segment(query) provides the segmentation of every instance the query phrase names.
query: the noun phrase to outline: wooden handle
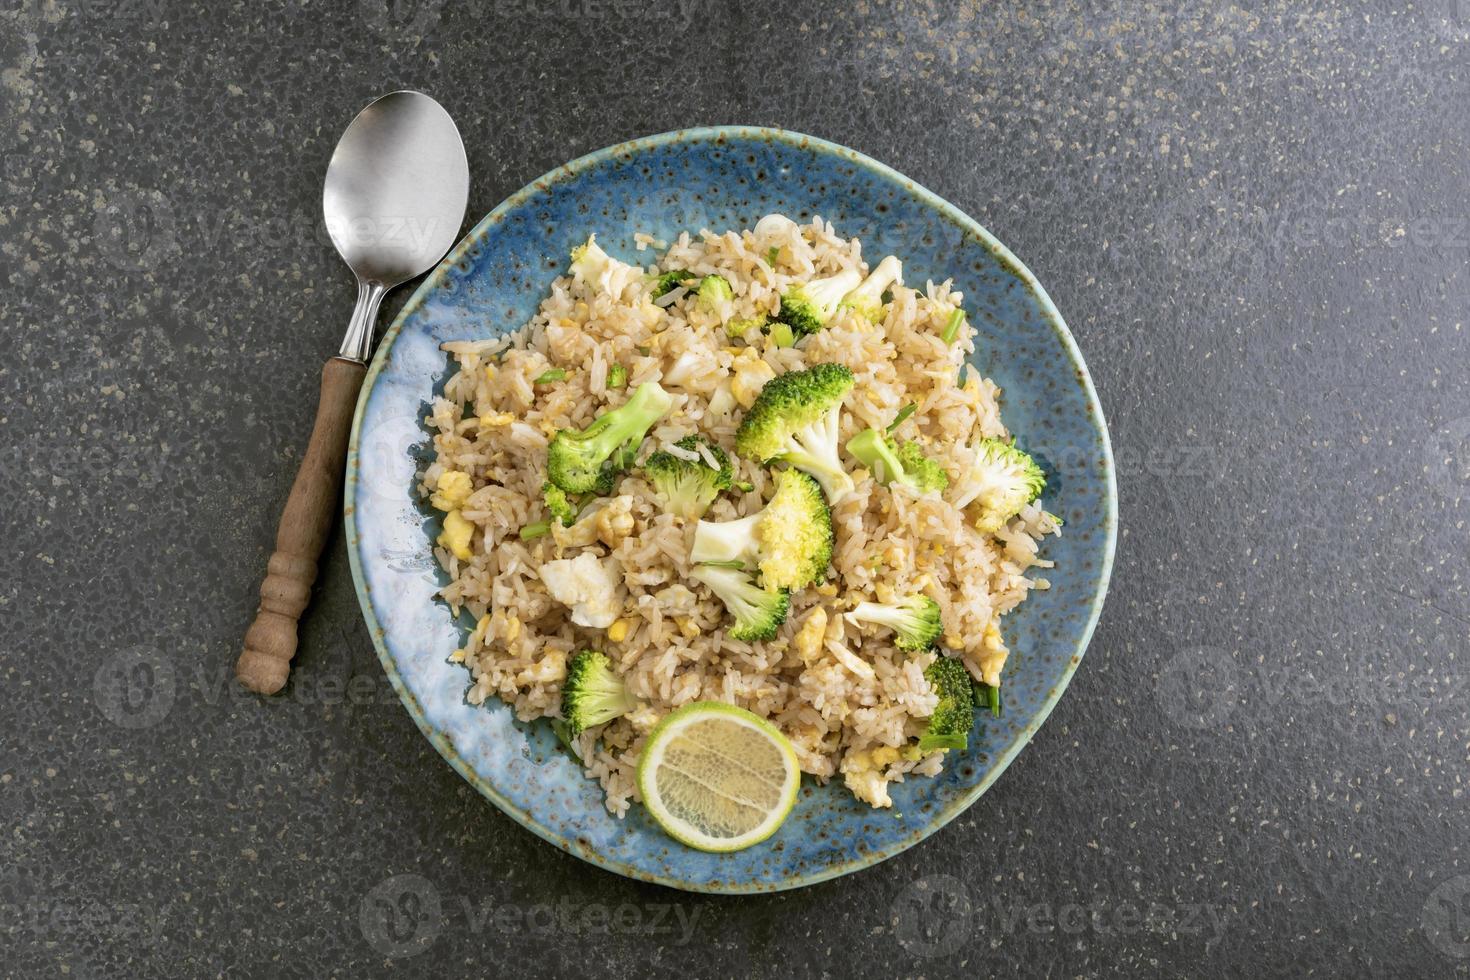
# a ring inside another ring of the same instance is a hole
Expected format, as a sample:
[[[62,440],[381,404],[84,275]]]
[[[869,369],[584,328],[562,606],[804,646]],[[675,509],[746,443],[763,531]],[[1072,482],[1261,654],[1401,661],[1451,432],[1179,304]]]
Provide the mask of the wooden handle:
[[[317,563],[336,517],[352,416],[366,369],[360,362],[334,357],[323,368],[318,410],[312,435],[281,517],[275,545],[260,592],[260,605],[255,619],[245,634],[244,647],[236,666],[236,676],[245,687],[257,693],[274,694],[284,686],[297,645],[297,621],[307,605],[318,570]]]

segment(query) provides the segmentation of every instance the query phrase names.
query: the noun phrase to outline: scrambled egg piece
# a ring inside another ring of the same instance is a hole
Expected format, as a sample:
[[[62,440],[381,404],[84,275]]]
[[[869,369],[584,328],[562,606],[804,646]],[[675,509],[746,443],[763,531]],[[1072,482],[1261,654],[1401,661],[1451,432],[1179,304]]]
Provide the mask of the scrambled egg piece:
[[[873,766],[880,769],[885,768],[898,760],[902,751],[896,746],[878,746],[872,750],[870,756]]]
[[[586,547],[597,540],[600,509],[584,516],[570,527],[564,527],[558,519],[551,522],[551,531],[554,542],[560,548]]]
[[[822,607],[818,606],[812,609],[793,638],[792,645],[804,663],[810,664],[820,656],[825,632],[828,622],[828,615]]]
[[[978,654],[978,663],[985,683],[998,688],[1000,681],[1000,674],[1008,654],[996,619],[992,619],[984,631],[981,648]]]
[[[430,502],[435,508],[447,512],[457,510],[473,492],[472,480],[468,472],[449,470],[440,474],[436,482],[436,492],[431,495]]]
[[[889,780],[885,773],[886,768],[904,756],[903,748],[880,745],[868,750],[852,750],[845,755],[841,766],[845,784],[856,797],[875,807],[890,807],[892,802],[887,790]]]
[[[443,531],[437,539],[440,545],[448,550],[461,561],[468,561],[474,556],[470,545],[474,530],[474,525],[462,516],[456,508],[446,513],[443,523]]]
[[[566,678],[566,652],[558,649],[547,649],[541,660],[519,672],[516,677],[516,684],[522,686],[555,683]]]
[[[732,395],[743,408],[750,408],[764,385],[775,377],[775,370],[756,354],[753,349],[748,348],[732,363],[733,375],[730,383]]]
[[[571,609],[570,619],[575,624],[604,630],[618,619],[626,598],[621,565],[613,558],[599,559],[590,553],[585,552],[572,559],[562,559],[544,563],[539,573],[551,596]]]
[[[844,781],[847,788],[859,799],[876,808],[892,807],[892,801],[887,790],[888,781],[881,772],[869,769],[862,769],[853,771],[843,771]]]
[[[634,530],[634,520],[631,513],[633,497],[624,495],[612,499],[608,504],[598,510],[595,520],[597,537],[610,548],[614,548]]]

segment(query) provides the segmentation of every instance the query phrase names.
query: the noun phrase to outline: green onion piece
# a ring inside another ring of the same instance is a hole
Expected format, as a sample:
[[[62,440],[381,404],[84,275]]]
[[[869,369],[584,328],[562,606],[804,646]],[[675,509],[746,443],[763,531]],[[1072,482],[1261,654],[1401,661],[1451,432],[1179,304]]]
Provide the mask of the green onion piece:
[[[729,560],[727,561],[715,561],[699,562],[698,564],[702,566],[733,569],[745,569],[745,563],[737,560]]]
[[[766,261],[768,265],[775,266],[779,258],[780,246],[773,246],[766,252]]]
[[[733,484],[737,489],[748,493],[754,491],[754,484],[748,481],[738,481]]]
[[[887,428],[887,432],[891,433],[897,429],[902,423],[915,413],[917,409],[917,405],[913,403],[909,403],[900,410]]]
[[[637,346],[635,349],[641,356],[648,356],[651,350],[651,347],[645,345],[641,346]]]
[[[1002,714],[1002,708],[1000,690],[997,686],[992,686],[988,684],[977,682],[975,686],[977,690],[977,700],[989,709],[993,717],[999,718]]]
[[[769,330],[769,337],[778,348],[789,348],[794,345],[795,339],[791,327],[782,321],[772,325]]]
[[[608,371],[606,385],[610,388],[621,388],[625,386],[627,382],[627,370],[622,364],[613,364]]]
[[[543,373],[534,380],[534,383],[538,385],[551,383],[565,380],[569,374],[565,369],[559,368],[552,368]]]
[[[522,541],[530,541],[545,535],[550,532],[551,527],[549,522],[543,521],[527,525],[520,530],[519,535]]]
[[[957,307],[951,314],[941,334],[941,339],[947,344],[951,344],[957,339],[959,332],[966,322],[966,315],[963,309]]]

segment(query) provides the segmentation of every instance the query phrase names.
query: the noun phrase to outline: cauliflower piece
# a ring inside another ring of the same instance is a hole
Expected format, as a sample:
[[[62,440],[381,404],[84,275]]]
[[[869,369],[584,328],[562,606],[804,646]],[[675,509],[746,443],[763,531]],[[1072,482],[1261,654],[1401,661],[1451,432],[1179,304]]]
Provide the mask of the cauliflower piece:
[[[471,545],[475,525],[462,516],[458,509],[447,512],[443,522],[443,530],[437,539],[439,544],[461,561],[470,561],[473,556]]]
[[[539,574],[552,597],[571,609],[570,619],[574,624],[604,630],[618,619],[626,598],[626,590],[622,584],[623,572],[620,563],[614,558],[599,559],[589,552],[583,552],[575,558],[550,561],[541,566]]]
[[[708,416],[715,418],[723,417],[730,414],[736,406],[736,401],[731,386],[728,382],[721,382],[710,397],[707,412]]]
[[[586,243],[573,250],[571,269],[573,280],[617,299],[629,285],[643,282],[643,269],[618,261],[611,257],[596,244],[594,235],[589,235]]]

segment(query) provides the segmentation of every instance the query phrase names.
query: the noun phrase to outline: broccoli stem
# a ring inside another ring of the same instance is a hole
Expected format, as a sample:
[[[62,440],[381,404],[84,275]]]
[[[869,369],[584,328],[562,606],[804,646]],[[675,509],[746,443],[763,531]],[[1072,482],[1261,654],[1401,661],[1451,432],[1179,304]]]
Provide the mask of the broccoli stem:
[[[793,434],[789,440],[790,444],[782,458],[793,466],[806,471],[818,480],[830,501],[834,503],[856,488],[853,480],[845,470],[837,453],[839,420],[837,412],[833,411]]]
[[[903,474],[903,468],[892,446],[882,433],[875,429],[869,428],[850,439],[846,445],[847,452],[858,460],[872,472],[874,478],[881,484],[886,484]]]
[[[1002,707],[1000,691],[999,687],[981,682],[977,682],[976,687],[979,701],[989,709],[993,717],[998,718],[1002,716]]]

